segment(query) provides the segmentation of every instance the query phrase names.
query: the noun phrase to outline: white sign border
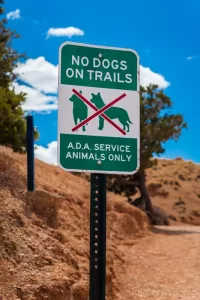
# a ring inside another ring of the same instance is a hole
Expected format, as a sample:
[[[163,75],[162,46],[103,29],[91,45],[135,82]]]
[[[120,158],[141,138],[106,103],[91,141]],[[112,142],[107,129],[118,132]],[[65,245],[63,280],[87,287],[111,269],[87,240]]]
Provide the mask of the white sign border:
[[[59,112],[59,90],[61,74],[61,56],[62,48],[67,45],[81,46],[85,47],[89,47],[101,49],[115,50],[131,52],[135,54],[137,58],[137,91],[139,94],[139,102],[140,100],[140,59],[138,53],[134,50],[130,48],[111,47],[109,46],[101,46],[90,44],[81,43],[73,42],[65,41],[67,42],[62,43],[59,48],[59,53],[58,74],[58,114]],[[83,172],[104,174],[125,175],[133,175],[137,173],[139,171],[140,167],[140,133],[137,142],[137,151],[138,157],[137,161],[138,163],[137,167],[134,171],[130,172],[118,171],[109,171],[91,170],[71,169],[67,169],[63,167],[60,163],[60,139],[59,124],[59,120],[58,118],[57,145],[57,162],[59,167],[65,171],[72,172],[79,172],[77,173]],[[140,122],[140,110],[139,112],[139,124]]]

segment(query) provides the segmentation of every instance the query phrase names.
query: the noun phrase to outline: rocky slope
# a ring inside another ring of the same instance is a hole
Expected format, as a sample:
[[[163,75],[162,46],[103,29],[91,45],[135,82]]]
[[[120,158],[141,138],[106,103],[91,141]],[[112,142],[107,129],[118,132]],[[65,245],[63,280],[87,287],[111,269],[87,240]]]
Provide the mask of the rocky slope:
[[[190,161],[186,162],[180,158],[173,160],[167,160],[161,159],[157,160],[157,165],[151,169],[147,170],[147,186],[154,205],[158,206],[165,210],[170,217],[171,221],[187,223],[194,225],[200,225],[200,165],[194,163]]]
[[[84,300],[88,299],[89,236],[89,196],[90,186],[86,180],[63,171],[57,167],[48,165],[36,160],[35,167],[36,191],[32,193],[26,193],[26,156],[14,153],[8,148],[0,147],[0,295],[3,299],[16,300],[30,300],[34,299],[41,300]],[[120,247],[131,247],[136,240],[149,234],[149,225],[146,215],[139,210],[126,203],[124,199],[108,193],[107,210],[107,235],[108,239],[107,248],[107,300],[119,299],[118,279],[124,269],[124,254]]]

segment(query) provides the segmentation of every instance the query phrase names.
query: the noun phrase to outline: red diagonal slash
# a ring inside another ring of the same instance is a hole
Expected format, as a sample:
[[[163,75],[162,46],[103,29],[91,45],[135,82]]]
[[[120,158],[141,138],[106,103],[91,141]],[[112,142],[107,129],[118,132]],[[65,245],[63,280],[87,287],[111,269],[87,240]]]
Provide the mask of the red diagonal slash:
[[[126,132],[122,129],[109,118],[103,113],[106,110],[119,101],[125,97],[126,95],[125,93],[120,96],[111,102],[110,103],[99,110],[89,101],[81,94],[74,89],[72,91],[82,100],[89,106],[97,112],[95,113],[77,125],[72,129],[73,133],[75,131],[90,121],[97,116],[100,115],[111,124],[124,135],[126,135]]]

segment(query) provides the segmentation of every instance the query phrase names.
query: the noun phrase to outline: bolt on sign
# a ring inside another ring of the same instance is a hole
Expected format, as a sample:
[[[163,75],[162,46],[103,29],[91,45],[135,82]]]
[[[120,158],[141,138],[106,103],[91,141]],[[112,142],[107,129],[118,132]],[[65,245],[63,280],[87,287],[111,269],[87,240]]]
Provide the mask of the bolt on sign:
[[[136,173],[139,168],[140,130],[140,109],[139,86],[139,58],[135,50],[97,46],[67,42],[62,44],[59,50],[59,79],[58,122],[58,163],[64,170],[81,172],[86,171],[93,173],[130,174]]]

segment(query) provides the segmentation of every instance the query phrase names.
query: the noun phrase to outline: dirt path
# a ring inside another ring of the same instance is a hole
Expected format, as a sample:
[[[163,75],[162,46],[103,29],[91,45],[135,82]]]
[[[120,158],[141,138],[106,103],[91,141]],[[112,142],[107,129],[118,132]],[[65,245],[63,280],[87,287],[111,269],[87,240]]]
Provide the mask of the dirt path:
[[[132,248],[126,249],[126,271],[119,277],[122,284],[120,300],[137,300],[141,299],[156,300],[176,300],[180,299],[185,300],[200,300],[200,227],[194,227],[190,226],[186,227],[154,227],[154,234],[145,238],[136,243]]]

